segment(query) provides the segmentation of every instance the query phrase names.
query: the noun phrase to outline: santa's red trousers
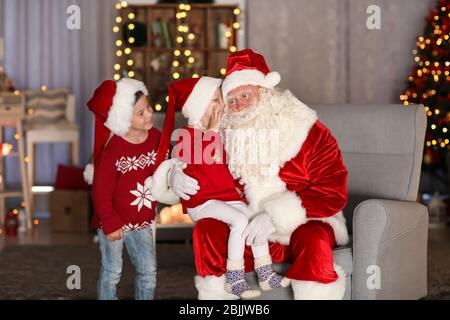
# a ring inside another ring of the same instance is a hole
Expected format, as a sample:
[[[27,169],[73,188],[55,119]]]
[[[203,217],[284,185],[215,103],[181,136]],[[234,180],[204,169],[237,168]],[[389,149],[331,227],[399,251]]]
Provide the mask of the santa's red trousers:
[[[269,249],[273,262],[288,262],[292,264],[285,275],[291,279],[309,281],[317,281],[323,283],[330,283],[336,281],[339,275],[334,271],[333,260],[333,248],[336,244],[334,233],[332,228],[329,224],[318,221],[310,221],[298,227],[292,234],[289,245],[282,245],[278,243],[269,242]],[[193,240],[194,256],[198,275],[202,277],[214,275],[215,276],[220,276],[226,272],[227,246],[229,231],[228,225],[215,219],[207,218],[197,222],[193,230]],[[244,255],[246,272],[253,271],[253,259],[250,246],[246,246]]]

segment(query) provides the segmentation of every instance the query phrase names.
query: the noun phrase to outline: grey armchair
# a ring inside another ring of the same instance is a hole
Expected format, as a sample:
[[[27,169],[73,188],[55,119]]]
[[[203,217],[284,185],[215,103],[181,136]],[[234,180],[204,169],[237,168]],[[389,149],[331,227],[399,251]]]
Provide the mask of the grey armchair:
[[[426,207],[416,202],[418,190],[427,118],[422,104],[405,107],[401,105],[378,105],[334,104],[332,105],[311,105],[318,112],[319,118],[331,131],[339,143],[349,173],[348,182],[349,201],[344,211],[352,241],[348,246],[334,248],[334,261],[345,269],[347,276],[345,299],[417,299],[427,295],[427,258],[428,212]],[[261,299],[293,299],[291,288],[263,292]],[[283,263],[273,264],[276,271],[283,273],[290,265]],[[257,287],[255,273],[247,273],[246,278],[252,286]],[[161,128],[162,118],[155,120],[155,126]],[[180,124],[183,120],[178,117],[176,122]]]

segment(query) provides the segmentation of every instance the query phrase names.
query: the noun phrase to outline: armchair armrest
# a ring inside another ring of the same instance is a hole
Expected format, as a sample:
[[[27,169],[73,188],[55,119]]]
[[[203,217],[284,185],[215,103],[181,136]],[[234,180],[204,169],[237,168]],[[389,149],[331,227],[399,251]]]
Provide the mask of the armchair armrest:
[[[370,199],[359,204],[354,210],[353,223],[353,256],[352,299],[417,299],[427,295],[427,249],[428,227],[428,211],[426,207],[416,202],[376,199]]]

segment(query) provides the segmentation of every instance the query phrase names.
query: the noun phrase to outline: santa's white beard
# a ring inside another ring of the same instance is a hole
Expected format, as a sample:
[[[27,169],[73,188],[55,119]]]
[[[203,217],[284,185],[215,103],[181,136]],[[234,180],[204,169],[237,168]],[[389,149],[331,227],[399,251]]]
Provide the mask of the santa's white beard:
[[[293,129],[288,125],[290,116],[295,118],[296,112],[292,105],[292,94],[288,91],[281,92],[275,89],[261,89],[260,98],[256,104],[240,112],[233,112],[226,108],[221,124],[224,134],[224,138],[228,159],[228,166],[234,178],[240,178],[242,183],[247,183],[250,179],[254,182],[269,176],[277,175],[281,164],[280,157],[282,152],[279,148],[286,144],[285,140],[290,138],[290,132],[288,131]]]

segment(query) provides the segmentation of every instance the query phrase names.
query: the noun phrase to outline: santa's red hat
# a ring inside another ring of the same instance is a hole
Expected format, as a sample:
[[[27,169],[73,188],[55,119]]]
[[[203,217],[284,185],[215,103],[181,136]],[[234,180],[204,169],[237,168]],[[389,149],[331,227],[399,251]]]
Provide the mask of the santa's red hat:
[[[189,125],[194,125],[201,121],[216,90],[220,87],[222,80],[220,79],[205,76],[198,78],[189,78],[170,83],[168,87],[168,105],[162,133],[158,150],[155,166],[156,168],[165,159],[170,143],[170,139],[175,123],[175,110],[180,111],[187,119]]]
[[[141,91],[148,96],[148,91],[143,82],[134,79],[124,78],[117,82],[110,80],[105,80],[95,91],[92,97],[87,103],[88,108],[94,113],[95,117],[94,152],[93,156],[94,164],[98,158],[112,133],[121,136],[127,133],[131,125],[131,120],[136,97],[134,93]],[[92,183],[93,169],[89,164],[85,170],[85,179],[88,183]]]
[[[281,78],[279,73],[275,71],[270,71],[263,56],[250,49],[243,49],[245,50],[238,51],[230,55],[227,59],[227,70],[222,85],[222,93],[225,100],[228,93],[239,86],[246,85],[255,85],[267,88],[273,88],[280,82]]]

